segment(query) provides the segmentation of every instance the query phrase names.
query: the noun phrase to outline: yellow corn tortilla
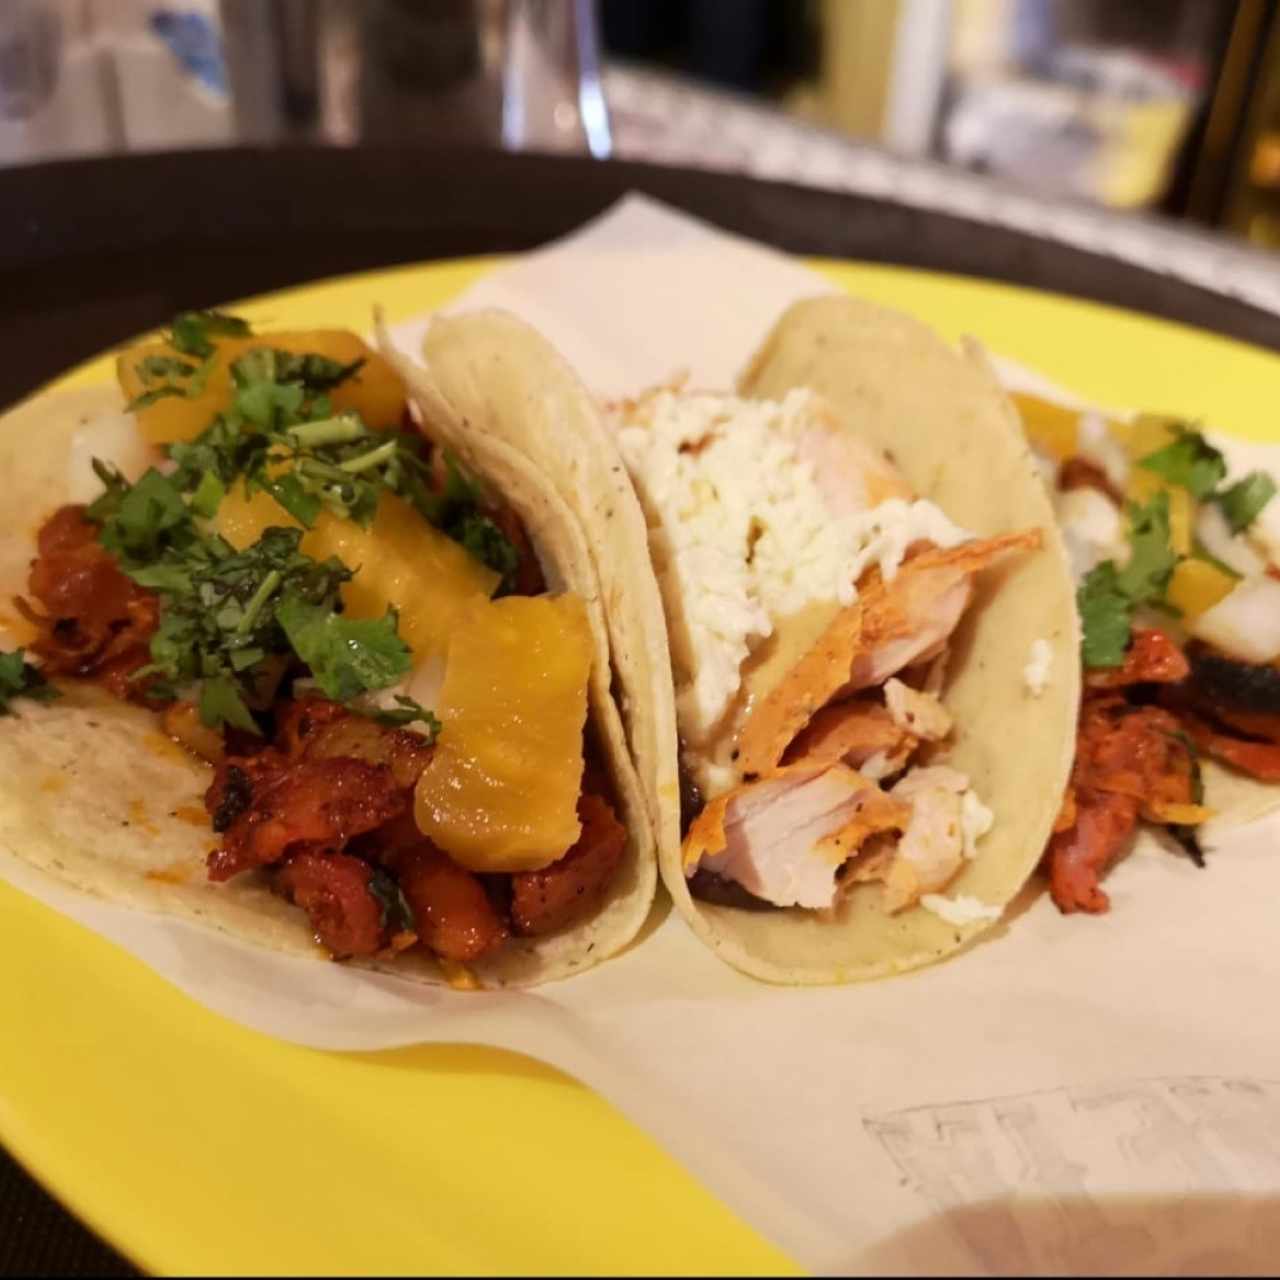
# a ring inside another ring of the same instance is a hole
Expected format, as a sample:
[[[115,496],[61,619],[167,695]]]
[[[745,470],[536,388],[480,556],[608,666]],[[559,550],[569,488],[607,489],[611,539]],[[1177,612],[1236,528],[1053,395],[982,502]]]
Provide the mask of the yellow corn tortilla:
[[[66,680],[63,697],[46,705],[19,698],[10,716],[0,717],[0,844],[24,861],[80,890],[146,911],[178,916],[276,950],[323,959],[304,912],[271,893],[262,873],[246,873],[220,885],[205,879],[204,857],[217,842],[202,805],[213,771],[165,738],[155,713],[121,703],[95,687]],[[637,935],[651,908],[657,881],[652,825],[610,688],[610,651],[600,603],[600,587],[582,528],[546,477],[515,451],[463,432],[449,439],[483,482],[507,501],[525,525],[551,588],[576,592],[586,601],[597,652],[591,675],[590,714],[628,835],[624,862],[600,908],[587,920],[542,938],[512,938],[498,953],[468,966],[484,986],[529,986],[577,973],[620,951]],[[7,478],[7,497],[0,523],[0,621],[11,633],[9,644],[24,639],[9,600],[23,591],[39,525],[68,498],[68,461],[72,435],[85,420],[122,409],[121,395],[114,387],[38,394],[0,417],[0,470]],[[447,976],[426,952],[410,952],[390,962],[359,962],[415,981],[442,984]]]

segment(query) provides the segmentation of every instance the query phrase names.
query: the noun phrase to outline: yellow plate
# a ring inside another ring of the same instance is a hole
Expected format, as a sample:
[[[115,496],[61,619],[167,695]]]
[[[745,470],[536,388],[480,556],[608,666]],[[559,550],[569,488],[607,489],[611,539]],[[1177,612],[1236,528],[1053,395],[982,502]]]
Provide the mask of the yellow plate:
[[[146,1269],[163,1273],[798,1272],[789,1259],[749,1229],[639,1131],[595,1095],[554,1070],[514,1054],[484,1048],[437,1046],[364,1054],[320,1053],[273,1041],[208,1013],[123,952],[0,883],[0,1139],[79,1215]],[[966,331],[1097,402],[1167,409],[1208,420],[1246,439],[1275,438],[1274,406],[1280,403],[1280,359],[1254,348],[1123,311],[975,280],[857,264],[820,262],[817,269],[848,290],[916,313],[953,338]],[[470,260],[397,269],[308,286],[234,307],[262,326],[345,325],[364,330],[376,300],[393,321],[443,303],[490,270],[496,260]],[[73,370],[59,385],[110,380],[111,362],[106,356]]]

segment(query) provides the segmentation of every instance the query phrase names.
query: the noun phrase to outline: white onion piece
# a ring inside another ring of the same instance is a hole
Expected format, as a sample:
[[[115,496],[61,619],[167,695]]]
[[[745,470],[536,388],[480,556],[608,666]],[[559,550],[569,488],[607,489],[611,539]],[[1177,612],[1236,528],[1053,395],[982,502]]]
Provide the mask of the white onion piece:
[[[1083,487],[1056,494],[1054,498],[1055,512],[1063,534],[1074,576],[1078,582],[1100,562],[1111,559],[1120,560],[1127,554],[1127,546],[1120,512],[1104,494],[1091,487]]]
[[[1272,564],[1280,565],[1280,498],[1273,496],[1265,505],[1245,531],[1245,535],[1249,543]]]
[[[1032,446],[1031,451],[1032,460],[1043,482],[1052,494],[1056,490],[1059,467],[1058,461],[1052,456]]]
[[[1077,447],[1079,455],[1101,468],[1113,486],[1122,493],[1126,488],[1129,470],[1129,460],[1126,451],[1111,433],[1106,421],[1101,414],[1090,411],[1081,414],[1078,421],[1078,434]]]
[[[1204,547],[1210,554],[1235,571],[1247,578],[1261,574],[1265,569],[1265,562],[1244,538],[1234,535],[1224,516],[1216,503],[1208,502],[1201,505],[1196,522],[1196,533]]]
[[[90,503],[102,493],[103,487],[92,467],[94,457],[114,464],[128,480],[136,480],[151,466],[158,464],[164,458],[159,449],[147,442],[140,434],[136,416],[122,411],[101,414],[89,419],[77,428],[70,441],[67,476],[67,501],[73,503]]]
[[[1241,581],[1223,600],[1188,623],[1188,629],[1192,635],[1215,646],[1231,657],[1249,663],[1268,663],[1280,656],[1280,582],[1264,574]]]

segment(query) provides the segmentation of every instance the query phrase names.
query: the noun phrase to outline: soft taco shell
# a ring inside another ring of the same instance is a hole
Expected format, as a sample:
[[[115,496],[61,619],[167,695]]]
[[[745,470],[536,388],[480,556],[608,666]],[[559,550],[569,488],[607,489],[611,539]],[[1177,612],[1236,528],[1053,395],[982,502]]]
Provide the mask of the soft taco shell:
[[[657,582],[648,566],[645,518],[611,434],[592,395],[565,360],[546,339],[514,315],[498,310],[483,310],[453,317],[437,316],[427,330],[419,366],[398,352],[383,333],[381,349],[397,366],[428,421],[445,436],[499,454],[516,456],[549,479],[559,500],[576,519],[601,592],[614,693],[655,827],[670,823],[679,806],[674,697],[665,623]],[[660,846],[672,834],[659,834]]]
[[[921,323],[903,314],[846,297],[825,297],[796,304],[785,313],[740,379],[740,395],[777,399],[796,386],[822,394],[846,428],[889,456],[911,486],[980,538],[1033,527],[1044,531],[1044,548],[979,577],[973,602],[953,638],[944,700],[956,723],[954,737],[943,761],[967,773],[976,792],[995,814],[995,825],[944,893],[1005,908],[1028,879],[1043,853],[1071,768],[1080,691],[1079,639],[1072,581],[1053,513],[1012,407],[975,345],[957,352]],[[955,927],[918,905],[891,917],[879,909],[880,886],[858,885],[830,919],[797,909],[749,911],[698,901],[689,894],[669,814],[660,853],[662,875],[679,911],[722,959],[757,977],[786,984],[841,982],[893,974],[940,960],[992,926],[986,921]],[[1035,640],[1046,639],[1053,653],[1049,685],[1038,698],[1027,691],[1023,674]]]
[[[121,904],[189,919],[274,950],[323,958],[303,912],[269,892],[264,877],[249,872],[221,885],[205,880],[203,859],[214,843],[202,802],[212,771],[165,737],[153,712],[126,705],[91,686],[64,683],[65,696],[45,706],[20,699],[0,722],[0,843],[21,860],[86,892]],[[498,954],[468,966],[484,985],[528,986],[566,976],[612,956],[635,937],[651,909],[657,879],[648,809],[623,737],[617,706],[609,694],[609,653],[600,606],[600,591],[582,531],[549,482],[521,456],[490,442],[450,439],[479,478],[509,503],[528,531],[551,587],[580,593],[592,620],[597,656],[591,676],[590,717],[605,756],[628,837],[625,859],[600,909],[587,921],[542,938],[513,938]],[[26,638],[8,601],[24,591],[36,533],[43,519],[67,499],[68,458],[73,434],[89,418],[121,409],[120,393],[112,387],[40,394],[0,417],[0,471],[9,479],[9,496],[0,520],[0,621],[18,644]],[[446,980],[438,964],[424,953],[406,953],[379,968],[415,981],[438,984]]]

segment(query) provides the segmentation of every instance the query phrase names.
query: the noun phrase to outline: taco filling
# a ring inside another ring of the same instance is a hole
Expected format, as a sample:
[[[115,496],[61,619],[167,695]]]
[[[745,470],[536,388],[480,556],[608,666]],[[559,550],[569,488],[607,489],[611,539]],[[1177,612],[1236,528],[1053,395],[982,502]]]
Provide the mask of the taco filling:
[[[1031,395],[1013,396],[1051,490],[1075,574],[1083,629],[1084,690],[1072,780],[1045,859],[1053,898],[1062,911],[1106,912],[1110,900],[1099,882],[1130,849],[1140,821],[1163,827],[1203,866],[1197,828],[1218,810],[1206,804],[1202,757],[1264,784],[1280,784],[1280,508],[1271,476],[1255,471],[1229,484],[1225,458],[1190,423],[1145,413],[1126,423],[1067,409]]]
[[[957,728],[943,700],[950,638],[973,601],[975,578],[983,569],[1041,545],[1036,528],[980,539],[913,493],[892,462],[856,438],[821,397],[801,386],[772,401],[665,387],[611,407],[617,438],[649,524],[649,550],[662,593],[669,631],[684,782],[683,869],[695,898],[755,909],[795,907],[828,914],[860,884],[878,883],[880,909],[891,916],[919,903],[957,925],[994,917],[1000,908],[944,893],[967,861],[977,858],[994,817],[963,772],[944,763]]]
[[[589,677],[599,660],[580,595],[549,592],[529,537],[513,509],[425,435],[396,370],[351,333],[253,334],[242,319],[208,311],[181,315],[164,338],[122,354],[117,372],[129,409],[83,427],[72,450],[73,483],[90,499],[47,512],[18,610],[28,629],[24,649],[0,656],[0,707],[12,696],[53,697],[52,680],[99,684],[115,697],[153,709],[165,732],[214,770],[203,804],[215,844],[203,872],[212,883],[257,876],[306,913],[318,942],[333,958],[390,957],[416,949],[454,966],[496,954],[514,938],[538,938],[571,927],[599,908],[620,870],[628,838],[587,707]]]

